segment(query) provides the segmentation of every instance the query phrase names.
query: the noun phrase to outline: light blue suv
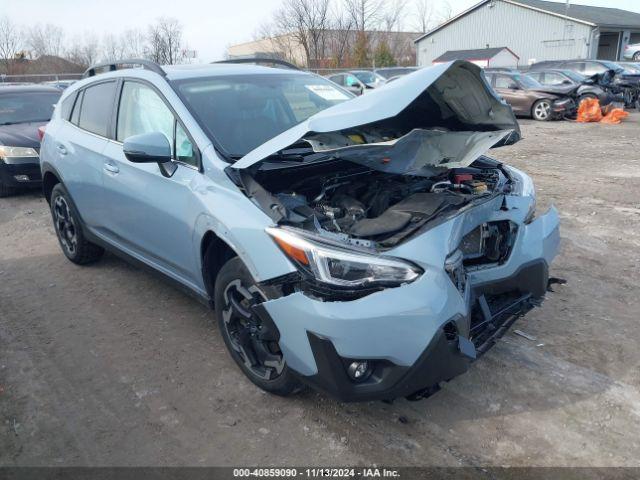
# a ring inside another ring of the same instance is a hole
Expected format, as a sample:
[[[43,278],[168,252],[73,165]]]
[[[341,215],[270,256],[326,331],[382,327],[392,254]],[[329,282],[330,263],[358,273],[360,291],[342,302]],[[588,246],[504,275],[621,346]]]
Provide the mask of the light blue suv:
[[[442,383],[463,372],[505,332],[516,318],[540,302],[547,290],[549,266],[559,247],[559,221],[555,208],[536,218],[534,186],[526,174],[483,155],[489,148],[516,142],[521,134],[511,110],[488,86],[477,66],[462,61],[419,70],[358,98],[319,76],[292,69],[223,63],[211,65],[161,67],[148,61],[134,60],[93,67],[64,93],[46,129],[41,152],[44,191],[63,253],[74,263],[87,264],[98,260],[107,249],[154,270],[212,306],[223,338],[234,360],[253,383],[270,392],[287,396],[307,384],[345,401],[426,397]]]

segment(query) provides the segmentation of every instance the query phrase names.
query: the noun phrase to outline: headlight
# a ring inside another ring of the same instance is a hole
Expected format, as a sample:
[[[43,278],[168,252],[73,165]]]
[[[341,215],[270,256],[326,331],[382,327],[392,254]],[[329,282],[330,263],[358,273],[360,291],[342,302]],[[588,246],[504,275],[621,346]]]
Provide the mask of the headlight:
[[[38,155],[35,149],[26,147],[0,146],[0,158],[9,157],[37,157]]]
[[[503,167],[508,171],[510,177],[513,183],[512,194],[525,197],[531,197],[532,201],[525,219],[525,224],[532,220],[535,213],[536,205],[536,195],[534,183],[530,176],[518,169],[508,166]]]
[[[283,228],[267,228],[266,231],[294,264],[306,273],[313,275],[317,281],[339,287],[347,287],[396,286],[414,281],[423,272],[420,268],[407,262],[389,257],[375,255],[327,244],[320,243],[306,234]]]

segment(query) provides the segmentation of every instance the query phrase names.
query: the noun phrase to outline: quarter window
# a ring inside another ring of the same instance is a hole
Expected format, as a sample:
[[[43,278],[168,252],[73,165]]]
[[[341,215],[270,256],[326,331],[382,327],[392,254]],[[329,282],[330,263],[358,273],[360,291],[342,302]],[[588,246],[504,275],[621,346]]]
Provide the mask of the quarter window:
[[[197,158],[192,144],[186,132],[162,98],[150,87],[141,83],[128,81],[124,83],[119,106],[116,130],[116,139],[121,142],[132,136],[146,133],[159,132],[164,134],[172,146],[172,155],[174,159],[197,167]]]
[[[83,129],[101,136],[106,137],[107,136],[109,120],[111,116],[116,85],[116,82],[106,82],[85,88],[85,90],[78,121],[78,126]]]

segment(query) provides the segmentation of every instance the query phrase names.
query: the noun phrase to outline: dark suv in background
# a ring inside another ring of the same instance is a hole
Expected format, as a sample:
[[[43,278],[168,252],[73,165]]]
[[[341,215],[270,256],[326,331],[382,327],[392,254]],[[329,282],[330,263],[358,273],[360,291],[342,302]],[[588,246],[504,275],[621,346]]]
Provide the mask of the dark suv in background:
[[[62,93],[58,88],[31,85],[26,86],[8,86],[0,87],[0,197],[8,196],[25,187],[39,187],[41,180],[40,165],[39,158],[40,140],[38,130],[50,120],[54,108]]]

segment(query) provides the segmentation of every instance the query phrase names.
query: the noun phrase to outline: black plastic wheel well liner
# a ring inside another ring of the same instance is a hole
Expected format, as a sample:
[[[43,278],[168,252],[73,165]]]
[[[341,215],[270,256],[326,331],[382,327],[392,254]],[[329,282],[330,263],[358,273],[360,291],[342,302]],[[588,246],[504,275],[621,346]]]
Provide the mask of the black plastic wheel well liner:
[[[204,236],[201,243],[201,253],[202,272],[206,290],[213,304],[215,289],[215,285],[216,279],[220,270],[225,263],[232,258],[237,256],[237,253],[222,239],[212,231],[208,231]]]
[[[51,195],[52,191],[56,184],[61,183],[60,179],[56,174],[51,171],[46,171],[43,176],[42,181],[42,188],[43,194],[47,202],[50,204]]]

